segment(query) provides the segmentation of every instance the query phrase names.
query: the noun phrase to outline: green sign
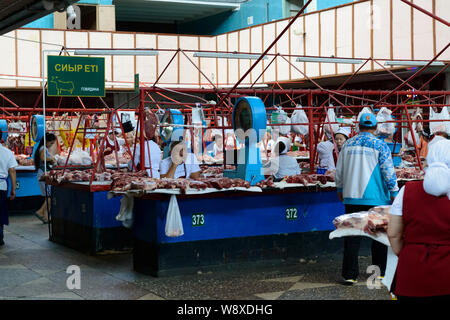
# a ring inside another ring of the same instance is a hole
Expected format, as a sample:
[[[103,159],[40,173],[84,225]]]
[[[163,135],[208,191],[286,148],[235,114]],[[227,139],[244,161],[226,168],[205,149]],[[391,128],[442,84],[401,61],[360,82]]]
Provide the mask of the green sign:
[[[139,93],[140,86],[139,79],[139,74],[135,74],[134,81],[134,83],[135,93]]]
[[[193,227],[200,226],[204,226],[205,222],[205,218],[203,213],[192,214],[192,225]]]
[[[47,56],[47,72],[48,76],[47,91],[48,96],[69,96],[92,97],[105,97],[105,66],[103,57],[86,57],[52,56]]]
[[[297,208],[293,207],[294,208],[288,208],[287,207],[285,216],[286,220],[296,220],[298,217],[297,212]]]

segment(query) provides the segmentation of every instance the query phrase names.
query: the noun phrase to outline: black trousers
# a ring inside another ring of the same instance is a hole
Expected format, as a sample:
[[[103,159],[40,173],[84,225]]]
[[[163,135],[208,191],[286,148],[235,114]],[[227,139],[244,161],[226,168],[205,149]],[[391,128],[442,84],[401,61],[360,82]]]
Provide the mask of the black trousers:
[[[358,257],[360,246],[362,236],[354,236],[350,237],[344,237],[344,247],[342,271],[342,275],[344,279],[356,279],[359,275],[359,268]],[[380,276],[384,276],[386,267],[387,253],[387,246],[377,241],[372,240],[371,250],[372,258],[372,264],[378,266],[380,269]],[[374,206],[354,205],[345,205],[345,212],[346,214],[369,210]]]

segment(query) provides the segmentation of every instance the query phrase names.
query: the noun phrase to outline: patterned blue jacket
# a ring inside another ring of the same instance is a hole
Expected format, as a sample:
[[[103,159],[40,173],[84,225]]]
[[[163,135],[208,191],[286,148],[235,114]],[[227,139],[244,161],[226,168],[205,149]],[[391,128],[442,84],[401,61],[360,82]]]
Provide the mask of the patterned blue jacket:
[[[390,150],[387,144],[370,133],[366,132],[361,132],[360,134],[346,141],[339,154],[335,176],[336,185],[339,192],[343,192],[344,204],[357,205],[369,205],[373,206],[390,204],[390,197],[395,196],[398,192],[397,180]]]

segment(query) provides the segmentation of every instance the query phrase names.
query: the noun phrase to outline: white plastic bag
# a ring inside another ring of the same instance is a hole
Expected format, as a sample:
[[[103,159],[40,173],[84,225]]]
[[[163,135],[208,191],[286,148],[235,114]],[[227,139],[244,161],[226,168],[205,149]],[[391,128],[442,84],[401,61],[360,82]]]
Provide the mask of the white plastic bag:
[[[329,136],[334,135],[339,129],[339,124],[331,124],[329,123],[337,122],[335,112],[333,108],[329,108],[327,111],[327,117],[325,120],[324,129],[325,133]]]
[[[305,111],[303,109],[301,105],[297,105],[291,116],[291,123],[309,123],[309,121]],[[307,135],[309,132],[309,126],[307,125],[292,125],[291,128],[293,133],[304,135]]]
[[[379,111],[376,117],[378,125],[377,126],[377,130],[375,134],[376,135],[391,137],[394,135],[395,131],[395,123],[391,122],[387,123],[386,121],[393,121],[392,115],[392,111],[385,107],[382,107]]]
[[[165,232],[166,236],[171,237],[175,237],[182,236],[184,233],[181,216],[176,197],[175,195],[171,195],[171,196],[167,213],[166,219]]]
[[[291,122],[290,118],[289,117],[285,111],[279,106],[278,106],[276,111],[273,112],[271,116],[271,120],[272,124],[290,124]],[[275,133],[279,133],[281,135],[288,135],[291,130],[291,126],[289,125],[284,125],[282,126],[273,126],[272,129],[273,129]]]
[[[122,224],[127,228],[131,228],[133,224],[133,213],[134,201],[134,197],[127,194],[125,195],[124,195],[120,201],[121,203],[119,214],[115,217],[117,221],[122,221]],[[109,193],[108,195],[108,201],[109,199]]]
[[[430,114],[429,119],[432,120],[447,120],[445,121],[434,121],[430,122],[430,128],[431,134],[434,134],[438,132],[445,132],[450,135],[450,116],[449,112],[448,107],[443,107],[440,113],[435,113],[432,107],[430,107]]]
[[[412,122],[412,126],[414,137],[417,145],[420,141],[420,137],[418,133],[417,132],[416,128],[417,126],[415,121],[413,124]],[[406,138],[408,146],[413,146],[414,144],[414,142],[412,136],[411,131],[408,131],[407,138]]]

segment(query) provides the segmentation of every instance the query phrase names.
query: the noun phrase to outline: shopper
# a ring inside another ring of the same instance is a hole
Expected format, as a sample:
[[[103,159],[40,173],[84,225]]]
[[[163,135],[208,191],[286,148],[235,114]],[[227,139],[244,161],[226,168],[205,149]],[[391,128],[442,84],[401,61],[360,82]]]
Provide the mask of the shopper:
[[[267,168],[267,174],[273,175],[275,181],[281,181],[284,177],[299,174],[301,173],[300,167],[295,158],[287,155],[287,153],[290,148],[290,139],[286,137],[280,137],[275,144],[274,151],[269,163],[264,166]]]
[[[339,155],[336,169],[335,178],[339,199],[345,204],[345,214],[366,211],[374,206],[390,204],[398,192],[397,181],[390,150],[386,143],[374,136],[377,126],[377,120],[373,114],[367,113],[361,115],[359,124],[360,132],[357,136],[349,139],[343,146]],[[359,273],[358,255],[361,237],[345,237],[342,271],[342,275],[346,284],[356,284]],[[387,247],[377,241],[372,241],[372,264],[379,266],[382,277],[386,267]]]
[[[44,144],[44,138],[41,139],[34,155],[34,164],[37,171],[37,178],[39,182],[42,197],[50,197],[50,187],[46,186],[45,182],[40,180],[45,171],[45,162],[47,165],[47,170],[49,169],[48,165],[55,163],[55,159],[54,158],[49,151],[57,141],[57,137],[52,133],[46,133],[45,140],[45,147]],[[35,216],[44,223],[48,223],[48,211],[50,207],[50,202],[47,198],[42,205],[40,209],[35,212]]]
[[[450,140],[441,140],[430,146],[427,158],[428,167],[423,181],[408,182],[402,187],[391,208],[388,230],[388,236],[393,252],[399,256],[397,268],[392,290],[398,299],[426,297],[445,297],[450,300]]]
[[[170,156],[162,160],[160,167],[161,178],[182,178],[199,179],[201,171],[198,161],[193,153],[188,152],[185,143],[182,141],[173,141],[170,146]]]
[[[3,234],[4,225],[9,225],[8,212],[8,208],[7,197],[8,187],[7,180],[9,175],[11,182],[11,187],[10,198],[12,201],[15,197],[16,179],[16,173],[15,169],[18,165],[12,152],[12,151],[2,145],[0,140],[0,246],[4,245],[4,232]],[[0,129],[0,138],[3,134]]]

